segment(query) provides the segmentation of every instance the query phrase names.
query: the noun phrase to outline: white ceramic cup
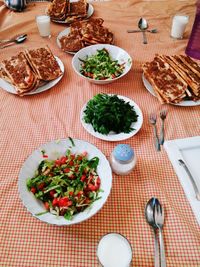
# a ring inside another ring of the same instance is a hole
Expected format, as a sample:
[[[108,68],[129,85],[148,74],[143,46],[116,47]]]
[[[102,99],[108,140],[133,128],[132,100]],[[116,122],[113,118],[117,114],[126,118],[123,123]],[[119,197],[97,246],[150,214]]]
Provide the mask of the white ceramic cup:
[[[189,16],[183,15],[175,15],[172,20],[171,37],[175,38],[176,39],[182,39],[185,31],[186,25],[187,25],[189,20]]]
[[[104,235],[100,240],[97,249],[97,255],[100,265],[100,266],[105,267],[130,267],[130,266],[132,259],[132,250],[131,246],[129,242],[123,235],[116,233],[111,233]]]
[[[50,17],[46,15],[38,15],[40,16],[36,16],[36,21],[37,25],[40,35],[40,36],[45,37],[51,37],[50,22]]]

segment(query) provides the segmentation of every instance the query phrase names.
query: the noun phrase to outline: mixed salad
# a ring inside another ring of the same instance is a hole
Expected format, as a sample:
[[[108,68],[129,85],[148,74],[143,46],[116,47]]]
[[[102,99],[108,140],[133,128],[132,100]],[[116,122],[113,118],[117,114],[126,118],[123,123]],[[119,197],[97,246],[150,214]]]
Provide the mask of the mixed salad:
[[[46,211],[58,216],[63,216],[68,220],[72,220],[73,215],[83,211],[95,201],[99,199],[99,195],[101,182],[96,170],[99,162],[99,158],[95,157],[89,160],[87,156],[87,152],[80,154],[73,154],[70,149],[68,149],[65,156],[55,160],[49,160],[44,151],[41,151],[44,158],[39,165],[34,177],[27,180],[27,189],[32,192],[37,199],[41,200],[44,204]]]
[[[80,73],[87,77],[97,80],[100,80],[113,79],[121,75],[122,75],[123,71],[125,67],[125,63],[121,64],[119,64],[118,60],[112,60],[110,56],[108,51],[104,48],[100,50],[99,51],[98,49],[96,54],[91,56],[87,56],[85,60],[78,58],[82,62],[81,66]]]

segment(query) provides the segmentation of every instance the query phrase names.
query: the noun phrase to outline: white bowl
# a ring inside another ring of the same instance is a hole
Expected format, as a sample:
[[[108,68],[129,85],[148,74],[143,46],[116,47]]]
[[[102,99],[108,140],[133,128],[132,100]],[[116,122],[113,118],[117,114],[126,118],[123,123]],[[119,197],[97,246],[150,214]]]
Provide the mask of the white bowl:
[[[62,139],[60,140],[56,140],[43,145],[32,153],[26,160],[23,165],[20,171],[19,175],[18,186],[20,198],[27,209],[32,215],[42,221],[47,223],[61,226],[62,225],[69,225],[76,224],[88,219],[97,213],[103,206],[109,196],[112,184],[112,172],[108,161],[102,152],[98,148],[91,144],[85,141],[77,139],[73,139],[74,147],[69,139]],[[27,189],[27,179],[33,177],[37,169],[40,162],[44,159],[41,152],[43,149],[47,155],[49,160],[54,160],[66,154],[67,149],[71,149],[72,153],[78,154],[87,151],[88,153],[88,158],[99,157],[99,163],[97,167],[97,172],[101,180],[101,184],[100,189],[103,189],[98,193],[101,198],[94,202],[90,207],[79,213],[73,216],[72,220],[67,220],[62,216],[56,216],[48,212],[44,214],[38,215],[45,212],[45,208],[42,201],[36,199],[34,195]]]
[[[119,47],[113,45],[105,44],[98,44],[96,45],[92,45],[84,48],[78,51],[74,56],[72,60],[72,65],[75,72],[81,77],[90,82],[97,84],[105,84],[113,82],[121,78],[129,72],[131,68],[132,64],[132,60],[130,56],[126,51]],[[118,60],[119,64],[125,63],[125,67],[123,71],[122,75],[112,79],[102,80],[96,80],[85,76],[80,73],[81,66],[81,62],[79,58],[84,60],[87,56],[91,56],[97,53],[97,50],[100,50],[104,48],[105,48],[107,49],[110,55],[113,60]]]

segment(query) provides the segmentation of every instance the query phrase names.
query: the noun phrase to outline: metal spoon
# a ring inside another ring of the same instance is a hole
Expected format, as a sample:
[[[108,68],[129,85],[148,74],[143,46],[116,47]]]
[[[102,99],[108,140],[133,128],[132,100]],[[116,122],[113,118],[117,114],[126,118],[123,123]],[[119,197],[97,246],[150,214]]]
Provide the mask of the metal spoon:
[[[160,249],[160,253],[161,267],[166,267],[166,260],[165,255],[164,242],[162,232],[164,221],[164,211],[158,199],[155,199],[154,213],[154,217],[155,223],[159,230]]]
[[[10,42],[21,43],[27,38],[27,34],[23,34],[23,35],[18,36],[14,38],[5,40],[0,40],[0,43],[6,43]]]
[[[148,30],[146,30],[146,32],[155,33],[159,32],[158,31],[155,27],[154,29]],[[134,33],[141,32],[141,30],[127,30],[128,33]]]
[[[148,26],[148,24],[146,20],[147,19],[141,18],[140,19],[138,23],[138,28],[142,31],[143,37],[143,44],[147,44],[147,40],[145,30],[147,30]]]
[[[145,216],[148,223],[153,229],[154,233],[154,255],[155,253],[154,260],[154,265],[155,267],[159,267],[159,250],[158,241],[156,235],[156,231],[158,228],[156,224],[155,223],[154,218],[154,214],[155,198],[153,197],[147,202],[145,210]]]
[[[24,42],[27,38],[27,35],[23,35],[25,36],[21,36],[13,40],[10,40],[4,43],[6,44],[2,46],[0,46],[0,50],[1,49],[5,48],[15,43],[19,44],[20,43]]]

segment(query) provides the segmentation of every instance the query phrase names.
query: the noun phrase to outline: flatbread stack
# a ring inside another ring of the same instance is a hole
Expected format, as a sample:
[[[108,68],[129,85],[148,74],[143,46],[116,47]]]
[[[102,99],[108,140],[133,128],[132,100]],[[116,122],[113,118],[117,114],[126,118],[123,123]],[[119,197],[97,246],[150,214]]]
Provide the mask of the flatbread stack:
[[[113,33],[108,30],[107,28],[102,25],[104,21],[103,19],[99,18],[93,19],[95,18],[89,18],[91,19],[76,22],[72,23],[70,27],[70,32],[67,36],[62,36],[59,40],[61,45],[61,49],[65,52],[76,52],[80,50],[82,48],[89,45],[101,43],[106,44],[112,44],[113,42]]]
[[[200,68],[196,62],[189,57],[184,55],[176,55],[172,56],[160,55],[156,55],[153,61],[145,63],[142,67],[144,76],[146,79],[152,86],[158,98],[161,103],[171,103],[175,104],[185,100],[189,100],[196,101],[200,99]]]
[[[48,82],[57,78],[63,74],[56,60],[48,46],[45,47],[23,51],[12,57],[8,59],[3,60],[0,65],[0,77],[13,85],[18,95],[22,96],[26,93],[32,91],[36,89],[40,86]]]
[[[47,10],[47,14],[50,16],[53,21],[60,22],[71,23],[73,22],[87,17],[88,4],[87,4],[86,0],[81,0],[74,2],[70,2],[70,0],[53,0],[49,5]]]

